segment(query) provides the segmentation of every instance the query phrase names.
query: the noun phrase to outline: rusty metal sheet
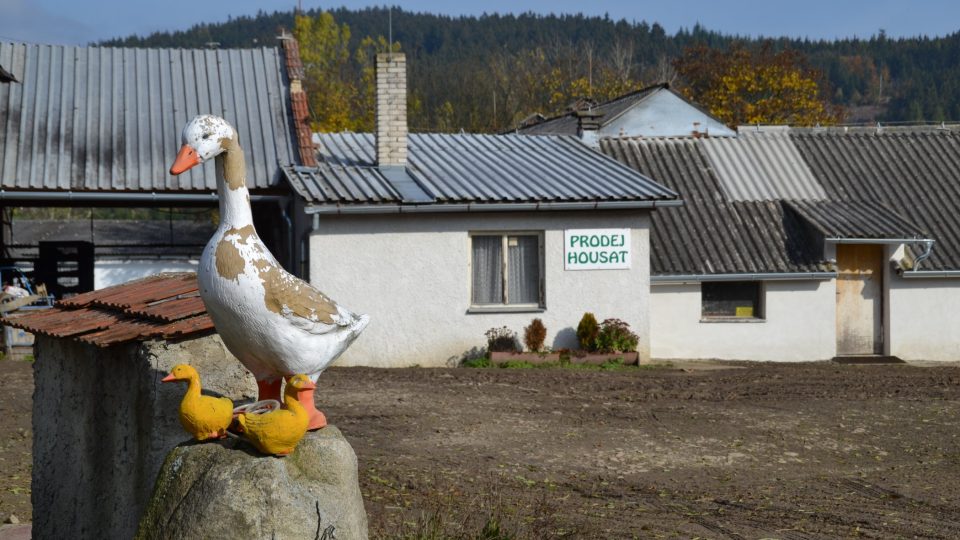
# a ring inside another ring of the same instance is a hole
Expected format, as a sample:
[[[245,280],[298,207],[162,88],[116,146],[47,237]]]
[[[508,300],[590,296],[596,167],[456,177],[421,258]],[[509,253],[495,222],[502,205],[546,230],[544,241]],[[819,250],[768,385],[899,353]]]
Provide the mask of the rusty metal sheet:
[[[214,331],[213,322],[207,314],[202,300],[198,295],[196,277],[194,273],[169,273],[150,277],[78,296],[59,303],[51,309],[4,319],[5,323],[32,332],[56,337],[73,339],[100,347],[150,339],[180,339]]]
[[[123,320],[107,329],[100,331],[80,336],[77,339],[82,342],[89,343],[101,347],[105,347],[118,344],[146,339],[156,334],[161,325],[151,321],[135,320]]]
[[[156,319],[167,322],[173,322],[195,315],[205,313],[206,309],[202,299],[198,295],[182,297],[177,298],[166,299],[141,308],[133,307],[125,310],[126,313],[142,317]]]
[[[214,325],[212,319],[205,313],[202,315],[182,320],[176,322],[159,329],[160,335],[156,336],[166,339],[180,338],[191,335],[207,332],[214,330]]]

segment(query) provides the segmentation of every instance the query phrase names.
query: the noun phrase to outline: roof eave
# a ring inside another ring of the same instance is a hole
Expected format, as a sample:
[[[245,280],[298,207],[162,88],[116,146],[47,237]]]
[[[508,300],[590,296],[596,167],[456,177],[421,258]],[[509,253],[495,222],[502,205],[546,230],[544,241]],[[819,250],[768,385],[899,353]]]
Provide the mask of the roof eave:
[[[338,214],[388,214],[411,213],[457,213],[480,212],[510,212],[563,211],[652,209],[683,206],[683,201],[679,199],[665,199],[663,200],[613,201],[537,202],[533,203],[491,203],[409,204],[348,205],[336,204],[311,204],[304,209],[307,214],[329,215]]]

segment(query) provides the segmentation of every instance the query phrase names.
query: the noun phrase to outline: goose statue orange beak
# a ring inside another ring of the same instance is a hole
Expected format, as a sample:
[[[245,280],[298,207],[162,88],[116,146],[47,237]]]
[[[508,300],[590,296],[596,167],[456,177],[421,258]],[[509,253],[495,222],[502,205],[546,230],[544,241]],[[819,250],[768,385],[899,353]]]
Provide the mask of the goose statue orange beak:
[[[170,173],[174,175],[178,175],[195,166],[201,163],[201,160],[198,152],[190,144],[184,144],[179,151],[174,163],[170,169]]]

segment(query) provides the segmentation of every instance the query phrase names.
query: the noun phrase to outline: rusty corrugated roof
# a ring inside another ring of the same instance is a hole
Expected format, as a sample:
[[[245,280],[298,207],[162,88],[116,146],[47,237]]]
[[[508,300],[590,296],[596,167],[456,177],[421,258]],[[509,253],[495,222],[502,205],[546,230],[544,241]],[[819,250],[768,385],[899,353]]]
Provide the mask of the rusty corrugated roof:
[[[125,343],[155,339],[179,339],[207,334],[213,331],[214,327],[199,296],[196,275],[192,273],[165,273],[76,296],[57,303],[52,309],[33,312],[4,319],[6,324],[38,334],[61,338],[68,338],[102,347]]]

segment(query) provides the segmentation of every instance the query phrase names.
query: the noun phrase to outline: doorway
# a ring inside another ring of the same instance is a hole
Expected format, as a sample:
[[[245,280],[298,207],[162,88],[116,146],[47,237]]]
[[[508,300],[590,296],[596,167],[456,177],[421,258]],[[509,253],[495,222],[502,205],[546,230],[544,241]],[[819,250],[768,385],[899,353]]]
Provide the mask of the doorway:
[[[883,353],[883,276],[884,246],[876,244],[837,244],[837,261],[838,271],[836,296],[837,300],[837,355],[877,355]]]

